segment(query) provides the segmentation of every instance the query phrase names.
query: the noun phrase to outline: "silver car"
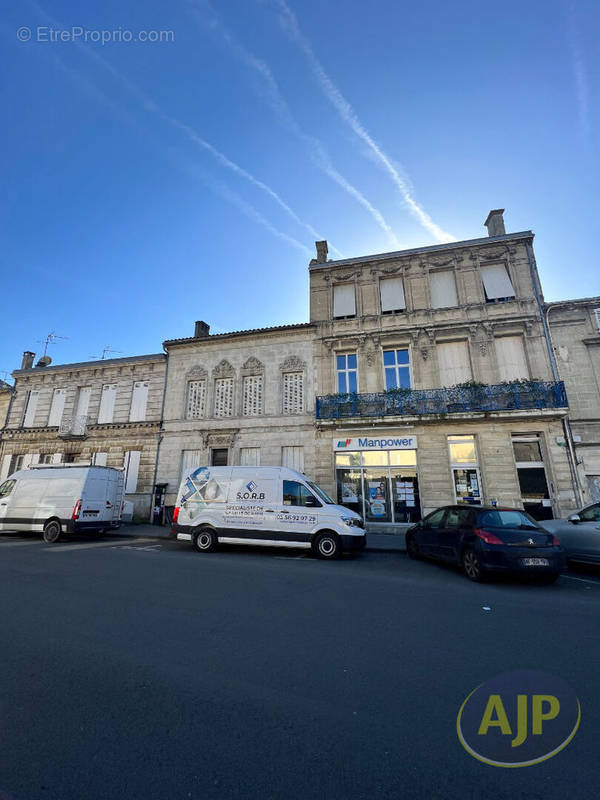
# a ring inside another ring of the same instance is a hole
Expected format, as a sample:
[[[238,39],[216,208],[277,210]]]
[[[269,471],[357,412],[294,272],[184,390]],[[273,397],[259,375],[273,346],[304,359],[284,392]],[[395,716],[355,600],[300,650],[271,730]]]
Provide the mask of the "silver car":
[[[564,519],[551,520],[540,523],[547,531],[556,535],[564,549],[569,560],[591,563],[600,563],[600,501],[586,507]]]

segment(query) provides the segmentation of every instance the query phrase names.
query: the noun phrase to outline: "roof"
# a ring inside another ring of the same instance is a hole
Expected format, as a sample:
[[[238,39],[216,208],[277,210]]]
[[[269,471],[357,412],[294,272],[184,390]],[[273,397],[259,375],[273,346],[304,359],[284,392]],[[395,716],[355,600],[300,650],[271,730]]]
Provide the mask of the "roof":
[[[166,357],[164,353],[153,354],[109,359],[103,359],[95,361],[78,362],[58,365],[51,365],[44,367],[34,367],[27,369],[17,369],[12,372],[12,376],[19,376],[33,374],[41,374],[49,372],[71,369],[77,369],[89,367],[100,367],[137,362],[164,360]]]
[[[592,297],[579,298],[554,301],[549,301],[544,304],[546,308],[562,306],[581,305],[585,306],[589,305],[593,306],[600,307],[600,296],[594,296]]]
[[[445,251],[458,249],[469,246],[479,246],[520,239],[531,239],[534,235],[531,230],[491,237],[487,236],[480,238],[410,249],[337,260],[328,260],[327,262],[310,264],[309,270],[313,270],[346,265],[404,257],[414,254]]]
[[[267,333],[306,329],[314,327],[314,323],[299,323],[284,325],[241,330],[216,334],[211,334],[207,336],[182,338],[163,341],[164,346],[197,342],[204,342],[231,337],[251,335],[259,333]]]

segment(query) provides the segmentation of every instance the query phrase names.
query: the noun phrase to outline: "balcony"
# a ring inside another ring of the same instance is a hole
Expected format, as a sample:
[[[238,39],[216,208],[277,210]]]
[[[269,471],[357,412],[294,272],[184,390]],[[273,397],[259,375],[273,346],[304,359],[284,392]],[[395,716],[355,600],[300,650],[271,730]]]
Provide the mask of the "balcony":
[[[64,439],[81,439],[87,437],[87,423],[88,419],[87,415],[79,415],[67,418],[64,418],[59,425],[58,436]]]
[[[568,402],[563,382],[519,381],[497,385],[479,385],[423,390],[393,390],[381,393],[339,394],[316,397],[316,418],[322,420],[333,420],[343,418],[364,418],[398,416],[418,416],[475,413],[543,409],[567,409]]]

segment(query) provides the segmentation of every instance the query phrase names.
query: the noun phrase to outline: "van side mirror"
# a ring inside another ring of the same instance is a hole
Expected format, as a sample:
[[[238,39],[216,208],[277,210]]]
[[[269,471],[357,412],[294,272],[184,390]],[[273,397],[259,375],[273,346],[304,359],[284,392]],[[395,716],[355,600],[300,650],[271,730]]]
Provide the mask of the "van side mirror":
[[[311,496],[312,497],[306,497],[304,505],[306,506],[304,507],[320,507],[321,503],[315,498]]]
[[[575,513],[568,517],[568,521],[572,523],[573,524],[578,524],[581,520],[579,514]]]

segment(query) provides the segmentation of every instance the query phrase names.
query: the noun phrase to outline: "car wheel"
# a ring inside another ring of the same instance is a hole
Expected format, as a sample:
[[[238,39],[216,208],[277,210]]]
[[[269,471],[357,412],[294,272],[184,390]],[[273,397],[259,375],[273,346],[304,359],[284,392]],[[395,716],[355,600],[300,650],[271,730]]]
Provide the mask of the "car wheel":
[[[203,528],[194,536],[194,545],[197,551],[202,552],[207,552],[212,551],[216,548],[217,538],[213,530],[208,528]]]
[[[44,525],[43,534],[43,538],[45,542],[50,543],[54,543],[58,541],[60,537],[61,533],[61,528],[60,523],[56,520],[50,520]]]
[[[339,539],[336,534],[327,532],[318,535],[314,540],[312,544],[313,553],[319,558],[324,559],[335,559],[339,557],[341,553],[341,547]]]
[[[484,578],[484,572],[478,555],[474,549],[470,548],[466,548],[463,552],[462,557],[462,567],[467,577],[474,582],[481,582]]]
[[[421,552],[417,543],[413,536],[406,536],[406,543],[407,553],[409,557],[414,560],[418,560],[422,558]]]

